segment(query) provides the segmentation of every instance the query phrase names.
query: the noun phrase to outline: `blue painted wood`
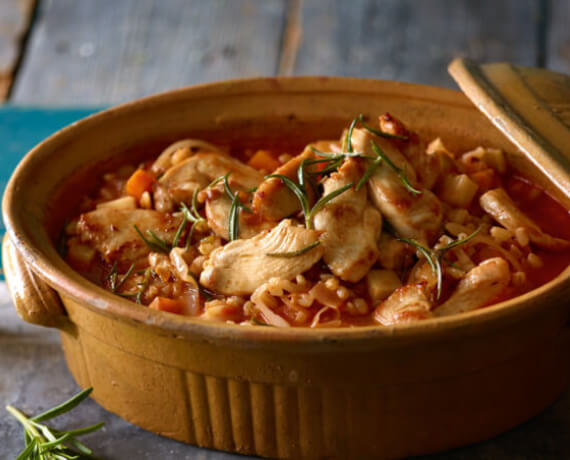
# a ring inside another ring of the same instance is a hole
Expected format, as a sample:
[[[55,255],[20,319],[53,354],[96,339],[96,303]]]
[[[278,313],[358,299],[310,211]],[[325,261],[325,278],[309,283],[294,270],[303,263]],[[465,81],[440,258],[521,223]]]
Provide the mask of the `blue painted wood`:
[[[43,108],[27,108],[7,106],[2,106],[0,110],[0,193],[2,197],[10,176],[20,161],[28,151],[41,141],[60,129],[99,110],[98,108],[51,109]],[[4,235],[5,229],[2,219],[0,217],[0,235]]]

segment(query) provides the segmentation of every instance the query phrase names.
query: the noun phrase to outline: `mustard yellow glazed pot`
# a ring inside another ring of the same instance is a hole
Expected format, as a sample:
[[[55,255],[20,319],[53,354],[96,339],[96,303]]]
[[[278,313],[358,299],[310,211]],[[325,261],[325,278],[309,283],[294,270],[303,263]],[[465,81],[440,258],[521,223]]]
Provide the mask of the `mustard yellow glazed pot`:
[[[8,231],[3,248],[5,272],[17,310],[26,321],[59,329],[69,369],[81,387],[94,386],[93,398],[106,409],[147,430],[188,443],[221,450],[278,458],[392,458],[434,452],[486,439],[528,419],[553,402],[568,384],[570,373],[570,268],[547,284],[523,296],[467,314],[390,327],[364,327],[352,329],[322,329],[251,327],[209,323],[145,308],[118,297],[89,282],[73,271],[59,256],[54,244],[67,216],[83,194],[94,189],[99,174],[125,162],[132,163],[155,154],[170,142],[183,137],[256,145],[265,140],[299,147],[314,139],[335,137],[357,113],[373,116],[388,111],[422,134],[442,137],[449,149],[469,149],[481,144],[506,149],[512,165],[544,186],[568,207],[570,191],[551,184],[461,92],[404,83],[341,78],[303,77],[250,79],[215,83],[172,91],[107,110],[59,131],[32,150],[19,165],[7,188],[3,203],[3,214]]]

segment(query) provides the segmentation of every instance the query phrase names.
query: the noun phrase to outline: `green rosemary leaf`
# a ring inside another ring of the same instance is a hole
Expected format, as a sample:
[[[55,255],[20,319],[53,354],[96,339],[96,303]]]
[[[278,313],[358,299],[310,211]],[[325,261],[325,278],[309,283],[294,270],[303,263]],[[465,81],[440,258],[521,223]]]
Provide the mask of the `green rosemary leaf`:
[[[351,153],[353,152],[352,140],[352,136],[353,130],[355,126],[358,121],[358,117],[354,118],[347,132],[346,139],[346,152]]]
[[[196,224],[193,224],[188,235],[186,239],[185,250],[188,251],[191,244]]]
[[[122,277],[120,281],[116,284],[115,291],[117,291],[120,289],[131,274],[132,273],[134,268],[134,264],[131,264],[131,265],[124,276]]]
[[[352,187],[353,183],[352,182],[340,188],[333,191],[327,195],[321,197],[313,207],[310,212],[308,222],[307,228],[312,228],[312,217],[330,201],[343,193]]]
[[[85,456],[91,458],[93,457],[89,457],[93,454],[93,451],[88,447],[84,444],[78,440],[74,438],[71,438],[66,442],[75,448],[78,452]]]
[[[223,177],[225,176],[219,176],[210,182],[206,187],[207,188],[212,188],[216,185],[225,178]]]
[[[202,218],[199,213],[198,210],[198,205],[197,200],[198,194],[199,192],[197,188],[196,188],[193,193],[191,208],[193,214],[197,220],[201,220]]]
[[[423,193],[421,190],[417,190],[410,184],[405,172],[405,171],[395,165],[392,161],[380,148],[372,139],[371,144],[374,151],[378,156],[384,160],[389,167],[397,173],[405,188],[412,194],[417,195]]]
[[[307,196],[303,189],[299,185],[289,178],[283,175],[279,174],[272,174],[265,177],[265,179],[273,178],[277,178],[281,180],[285,186],[286,186],[293,192],[300,202],[305,217],[306,219],[310,211],[309,206],[309,201]]]
[[[180,209],[185,219],[195,224],[198,220],[194,214],[187,206],[184,202],[180,204]]]
[[[235,197],[234,193],[232,192],[230,188],[228,179],[231,174],[231,171],[229,171],[223,177],[224,188],[227,195],[232,201]]]
[[[32,441],[28,443],[28,444],[23,451],[22,450],[18,456],[17,456],[15,460],[25,460],[34,458],[32,456],[31,458],[32,451],[36,448],[37,444],[37,440],[33,439]]]
[[[80,428],[68,431],[66,432],[69,434],[73,437],[79,436],[91,433],[98,430],[104,426],[104,422],[100,422],[93,425],[87,426],[89,427]]]
[[[400,170],[399,175],[402,182],[408,191],[414,195],[418,195],[423,193],[422,191],[415,188],[411,185],[407,177],[405,170]]]
[[[239,230],[239,199],[235,195],[230,208],[229,217],[229,222],[228,229],[229,241],[233,241],[238,238]]]
[[[111,270],[105,279],[109,281],[112,293],[113,292],[115,292],[116,288],[117,278],[118,274],[117,265],[117,261],[115,261],[112,266]]]
[[[88,396],[93,388],[88,388],[65,402],[43,413],[31,418],[12,406],[6,406],[7,411],[18,420],[25,430],[26,448],[16,457],[21,460],[63,460],[85,458],[94,458],[90,449],[74,437],[89,433],[101,428],[105,424],[99,423],[88,427],[65,431],[60,431],[39,422],[52,418],[67,412],[75,407]]]
[[[433,272],[436,276],[437,282],[437,291],[436,298],[438,301],[441,295],[443,280],[443,271],[441,265],[440,260],[438,256],[433,256],[430,250],[422,245],[418,242],[416,240],[404,238],[397,238],[398,241],[406,243],[412,246],[419,251],[425,258],[429,264]]]
[[[78,405],[89,396],[93,389],[91,387],[82,391],[63,403],[40,414],[29,419],[32,421],[37,422],[47,420],[53,418],[70,411]]]
[[[374,173],[375,171],[383,160],[379,157],[374,160],[364,173],[363,175],[356,186],[356,191],[359,191],[367,182]]]
[[[336,160],[340,158],[357,158],[375,160],[373,159],[377,158],[369,155],[366,155],[360,152],[349,152],[339,153],[327,152],[323,152],[317,149],[312,146],[309,146],[317,156],[324,157],[332,160]],[[324,160],[311,160],[321,162]]]
[[[375,129],[370,126],[366,123],[365,124],[364,118],[362,114],[360,114],[358,118],[362,126],[368,131],[378,136],[386,138],[391,138],[398,139],[406,141],[408,140],[408,137],[399,135],[389,134],[391,133],[386,133],[380,130]]]
[[[72,436],[68,433],[64,433],[61,437],[57,438],[52,441],[43,443],[39,446],[42,451],[50,450],[52,448],[60,446]]]
[[[188,220],[185,214],[183,212],[183,219],[179,227],[178,228],[176,233],[172,244],[172,248],[177,248],[182,234],[184,230],[186,227]]]
[[[146,231],[149,236],[151,237],[155,244],[162,248],[164,252],[169,253],[171,248],[169,244],[164,240],[163,240],[155,234],[152,230],[148,229]]]
[[[344,159],[342,156],[330,162],[328,166],[324,168],[316,174],[323,176],[327,175],[327,174],[336,172],[342,165]]]
[[[274,327],[273,325],[265,323],[254,317],[252,317],[251,322],[256,325],[270,327]]]
[[[152,241],[145,237],[135,223],[133,226],[135,230],[148,247],[154,252],[160,252],[167,253],[170,251],[169,250],[168,246],[164,246]],[[146,230],[149,231],[151,230]]]
[[[299,250],[290,252],[272,253],[266,253],[265,255],[270,257],[287,258],[291,258],[303,255],[319,245],[320,245],[320,241],[315,241],[315,242]]]
[[[443,254],[448,251],[466,243],[473,239],[476,236],[480,233],[481,229],[481,227],[474,231],[474,232],[463,239],[459,239],[450,243],[439,250],[441,254]]]

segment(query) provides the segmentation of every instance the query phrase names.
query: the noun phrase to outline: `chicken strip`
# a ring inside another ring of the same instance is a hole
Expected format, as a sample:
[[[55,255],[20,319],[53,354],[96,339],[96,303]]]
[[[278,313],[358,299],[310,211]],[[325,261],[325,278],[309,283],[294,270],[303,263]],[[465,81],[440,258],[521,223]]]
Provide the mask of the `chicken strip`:
[[[183,202],[190,203],[195,190],[203,189],[215,179],[231,172],[230,183],[245,190],[256,187],[263,180],[263,176],[260,172],[236,159],[219,153],[198,153],[168,169],[159,180],[159,186],[164,188],[173,201],[177,203]]]
[[[252,238],[236,240],[214,250],[204,264],[204,269],[201,274],[200,281],[202,285],[218,293],[229,295],[245,295],[253,293],[257,287],[274,277],[290,280],[312,267],[323,255],[323,247],[318,245],[300,255],[289,257],[281,257],[271,256],[267,254],[276,254],[289,253],[302,250],[316,243],[319,238],[319,232],[294,225],[291,220],[284,220],[270,231],[265,231]]]
[[[509,230],[514,231],[518,228],[523,228],[527,231],[530,241],[539,246],[546,249],[555,250],[566,249],[570,247],[570,242],[559,238],[553,237],[545,232],[518,208],[503,188],[498,188],[489,191],[481,195],[479,202],[484,211],[491,215],[495,220]]]
[[[384,301],[376,307],[374,314],[375,321],[385,326],[403,323],[407,323],[427,319],[433,316],[430,311],[431,305],[424,283],[405,285],[397,289]]]
[[[368,182],[368,189],[373,202],[386,219],[401,237],[412,238],[424,243],[431,245],[439,234],[443,216],[442,205],[438,198],[429,190],[423,189],[421,194],[415,195],[407,190],[398,174],[383,160]],[[410,183],[417,187],[417,181],[415,172],[411,165],[389,140],[374,135],[363,129],[354,129],[352,137],[352,143],[355,151],[362,152],[367,155],[376,156],[371,144],[372,139],[399,169],[404,170]]]
[[[320,239],[324,249],[324,260],[335,275],[346,281],[357,282],[365,276],[378,257],[378,251],[377,242],[381,233],[382,223],[381,214],[372,206],[368,204],[366,187],[361,188],[358,192],[353,187],[327,203],[324,208],[314,216],[314,228],[324,232]],[[324,196],[350,183],[356,184],[364,172],[355,159],[348,159],[338,171],[330,176],[324,183]]]
[[[509,264],[503,258],[496,257],[484,261],[474,268],[469,271],[459,283],[456,289],[447,301],[434,310],[435,316],[446,316],[471,311],[487,305],[499,296],[508,285],[510,281],[510,277]]]
[[[438,157],[427,153],[425,144],[417,134],[408,130],[402,122],[387,112],[380,117],[380,128],[383,132],[394,135],[405,136],[408,140],[395,140],[391,141],[396,145],[410,163],[417,174],[419,183],[424,188],[431,190],[434,186],[441,173],[442,166]]]
[[[259,186],[254,195],[252,205],[254,212],[260,215],[266,220],[278,221],[300,210],[301,208],[299,201],[295,195],[287,188],[279,178],[271,178],[266,180]],[[274,171],[274,174],[278,174],[283,175],[297,182],[297,172],[303,160],[309,160],[314,158],[315,154],[308,146],[303,152],[290,160]]]
[[[160,238],[170,245],[173,240],[176,232],[182,221],[182,217],[152,210],[138,209],[133,210],[103,207],[81,215],[77,225],[77,232],[82,242],[91,244],[104,258],[108,262],[120,261],[121,267],[126,266],[146,256],[151,251],[134,228],[135,223],[143,235],[147,236],[146,231],[151,230]]]

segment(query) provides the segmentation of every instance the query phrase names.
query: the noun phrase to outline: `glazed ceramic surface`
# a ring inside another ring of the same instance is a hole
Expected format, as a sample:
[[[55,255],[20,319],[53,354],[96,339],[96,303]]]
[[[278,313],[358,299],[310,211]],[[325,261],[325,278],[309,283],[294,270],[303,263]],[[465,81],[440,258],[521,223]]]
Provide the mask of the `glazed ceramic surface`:
[[[570,191],[553,186],[460,92],[393,82],[335,78],[308,77],[232,81],[187,88],[144,99],[95,115],[60,131],[34,149],[22,162],[9,184],[2,206],[9,236],[4,243],[4,265],[15,304],[24,320],[59,328],[69,368],[81,387],[94,386],[94,398],[105,408],[146,429],[181,441],[217,449],[281,458],[392,458],[437,451],[491,437],[525,420],[550,404],[568,383],[570,347],[570,269],[538,289],[516,299],[457,317],[434,319],[408,325],[321,330],[250,327],[210,323],[151,310],[119,298],[80,277],[59,257],[53,242],[80,196],[93,188],[100,173],[125,162],[132,163],[152,155],[177,138],[192,136],[250,146],[269,139],[296,147],[315,139],[335,136],[356,114],[375,115],[388,111],[425,136],[441,136],[451,150],[469,149],[481,144],[505,149],[513,166],[543,185],[569,208]]]

